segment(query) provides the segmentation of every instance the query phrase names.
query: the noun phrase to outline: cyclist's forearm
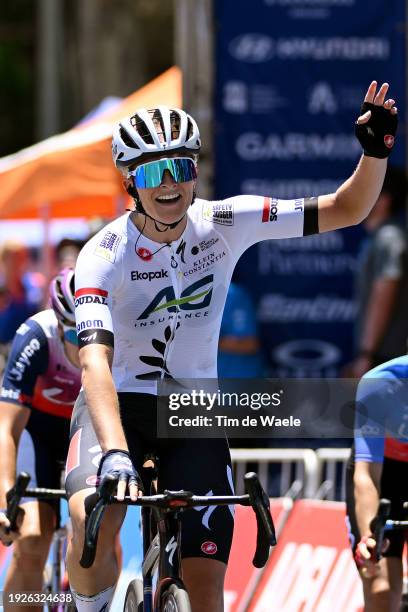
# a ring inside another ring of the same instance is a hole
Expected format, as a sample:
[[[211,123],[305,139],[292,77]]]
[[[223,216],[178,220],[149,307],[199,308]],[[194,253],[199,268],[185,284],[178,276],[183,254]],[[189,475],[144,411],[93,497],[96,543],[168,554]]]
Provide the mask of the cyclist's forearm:
[[[366,218],[376,202],[381,190],[387,165],[386,160],[362,156],[354,173],[339,187],[335,193],[319,196],[318,201],[319,218],[318,223],[320,232],[326,232],[359,223]]]
[[[97,438],[104,452],[111,449],[116,448],[126,450],[128,449],[127,444],[120,417],[118,398],[111,374],[108,364],[95,363],[94,365],[85,367],[82,374],[82,382],[89,411]]]
[[[362,478],[355,478],[354,483],[355,505],[356,518],[360,533],[363,536],[371,534],[370,523],[374,516],[376,515],[379,501],[379,494],[374,482],[369,476]]]
[[[16,466],[17,446],[13,437],[9,431],[3,431],[0,426],[0,446],[1,450],[0,457],[0,508],[4,508],[7,506],[6,497],[6,492],[15,485],[16,471]]]
[[[371,210],[378,198],[382,187],[387,166],[387,160],[370,157],[363,155],[360,160],[355,171],[350,178],[345,181],[338,189],[336,193],[336,205],[347,211],[351,219],[356,217],[357,223],[363,220]]]

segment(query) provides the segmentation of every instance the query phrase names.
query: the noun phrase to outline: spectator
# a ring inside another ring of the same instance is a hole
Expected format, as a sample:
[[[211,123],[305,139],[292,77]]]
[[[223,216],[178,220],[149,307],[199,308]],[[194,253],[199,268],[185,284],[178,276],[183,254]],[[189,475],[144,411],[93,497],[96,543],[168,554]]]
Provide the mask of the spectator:
[[[38,312],[41,306],[43,292],[44,280],[41,274],[35,274],[29,271],[29,252],[26,245],[15,239],[4,242],[0,250],[1,279],[0,322],[0,344],[6,344],[11,342],[18,327],[29,317]]]
[[[65,268],[75,268],[76,261],[79,253],[84,243],[76,239],[68,238],[62,238],[56,246],[55,250],[56,254],[56,265],[58,271]]]
[[[249,295],[242,285],[232,282],[229,289],[226,302],[221,326],[218,356],[218,374],[220,378],[259,378],[265,373],[260,352],[255,310]]]
[[[406,191],[407,186],[405,172],[396,168],[388,167],[381,193],[374,207],[363,224],[369,235],[362,244],[356,276],[356,296],[358,309],[355,332],[355,360],[344,369],[345,375],[358,378],[374,366],[406,353],[406,342],[408,335],[408,261],[405,219]]]

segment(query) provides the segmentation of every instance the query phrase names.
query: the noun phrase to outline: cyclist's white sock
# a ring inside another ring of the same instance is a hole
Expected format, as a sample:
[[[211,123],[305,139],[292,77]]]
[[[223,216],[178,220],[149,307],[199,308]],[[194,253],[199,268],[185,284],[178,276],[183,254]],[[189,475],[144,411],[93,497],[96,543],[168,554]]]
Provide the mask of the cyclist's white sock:
[[[78,612],[105,612],[109,610],[109,606],[115,590],[115,585],[114,585],[92,596],[82,595],[71,588],[71,590]]]

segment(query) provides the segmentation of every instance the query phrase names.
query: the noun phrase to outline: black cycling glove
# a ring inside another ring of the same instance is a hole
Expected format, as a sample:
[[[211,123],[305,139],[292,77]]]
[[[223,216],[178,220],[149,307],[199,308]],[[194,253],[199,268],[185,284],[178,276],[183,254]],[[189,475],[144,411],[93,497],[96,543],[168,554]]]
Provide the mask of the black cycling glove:
[[[138,473],[134,467],[129,454],[127,451],[117,449],[113,449],[106,452],[103,456],[100,462],[97,475],[101,483],[108,474],[116,478],[120,481],[127,480],[128,486],[136,483],[141,490],[142,488],[141,480]]]
[[[398,116],[382,106],[367,102],[364,102],[361,108],[360,115],[364,115],[367,111],[371,111],[370,119],[365,124],[359,124],[355,123],[355,133],[364,150],[364,155],[381,159],[388,157],[393,147],[398,124]]]

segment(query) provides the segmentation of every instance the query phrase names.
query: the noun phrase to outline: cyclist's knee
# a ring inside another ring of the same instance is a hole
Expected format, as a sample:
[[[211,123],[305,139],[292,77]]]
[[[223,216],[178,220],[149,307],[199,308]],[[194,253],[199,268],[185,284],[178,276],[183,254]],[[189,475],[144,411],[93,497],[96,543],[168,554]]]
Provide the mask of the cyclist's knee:
[[[40,570],[41,572],[47,558],[52,533],[43,533],[40,535],[24,535],[17,539],[14,544],[13,557],[14,561],[21,572],[27,571],[34,572]]]
[[[115,537],[119,530],[123,521],[125,513],[125,508],[118,506],[111,506],[106,510],[100,526],[98,538],[97,557],[103,556],[103,553],[106,548],[111,552]],[[86,491],[80,491],[71,498],[69,503],[69,507],[72,526],[72,532],[71,545],[75,550],[78,556],[81,556],[83,547],[85,528],[85,522],[86,518],[85,513],[84,500],[90,493]]]

